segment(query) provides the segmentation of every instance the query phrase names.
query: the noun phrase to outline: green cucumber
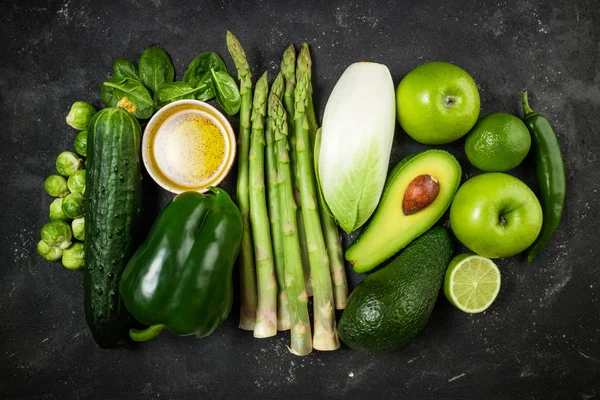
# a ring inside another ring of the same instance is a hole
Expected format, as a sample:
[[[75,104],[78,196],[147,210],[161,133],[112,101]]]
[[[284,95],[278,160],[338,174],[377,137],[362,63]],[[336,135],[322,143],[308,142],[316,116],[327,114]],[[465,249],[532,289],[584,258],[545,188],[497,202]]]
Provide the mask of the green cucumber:
[[[123,108],[106,108],[97,113],[90,123],[87,140],[85,223],[85,248],[86,266],[84,274],[84,305],[86,320],[96,342],[102,348],[115,348],[121,339],[127,333],[129,316],[122,302],[118,291],[121,275],[134,249],[134,238],[137,229],[141,205],[141,163],[140,158],[141,128],[135,117]]]

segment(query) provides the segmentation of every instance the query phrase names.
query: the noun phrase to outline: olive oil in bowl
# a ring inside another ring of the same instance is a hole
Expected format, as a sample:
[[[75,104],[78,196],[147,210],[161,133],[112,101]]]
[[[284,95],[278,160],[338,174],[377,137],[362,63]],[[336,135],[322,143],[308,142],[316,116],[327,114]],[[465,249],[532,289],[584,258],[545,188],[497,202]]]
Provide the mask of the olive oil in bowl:
[[[145,166],[149,174],[160,186],[172,192],[194,191],[205,192],[209,186],[217,186],[230,171],[235,155],[235,139],[232,128],[225,117],[211,105],[195,100],[181,100],[169,104],[154,115],[146,127],[142,144],[142,154]]]

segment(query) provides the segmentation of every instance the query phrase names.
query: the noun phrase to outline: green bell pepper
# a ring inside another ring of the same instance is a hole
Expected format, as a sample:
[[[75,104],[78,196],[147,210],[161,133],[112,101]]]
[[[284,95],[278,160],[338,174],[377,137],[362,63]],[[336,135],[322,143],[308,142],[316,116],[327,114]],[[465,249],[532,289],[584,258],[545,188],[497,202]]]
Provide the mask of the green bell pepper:
[[[140,322],[151,326],[143,330],[130,330],[132,340],[143,341],[151,339],[166,329],[177,335],[192,335],[203,337],[210,335],[223,323],[230,313],[233,299],[232,270],[241,244],[243,229],[241,212],[223,189],[210,187],[211,194],[205,195],[195,192],[186,192],[178,195],[163,210],[155,222],[146,240],[130,260],[123,273],[120,284],[120,294],[128,311]]]

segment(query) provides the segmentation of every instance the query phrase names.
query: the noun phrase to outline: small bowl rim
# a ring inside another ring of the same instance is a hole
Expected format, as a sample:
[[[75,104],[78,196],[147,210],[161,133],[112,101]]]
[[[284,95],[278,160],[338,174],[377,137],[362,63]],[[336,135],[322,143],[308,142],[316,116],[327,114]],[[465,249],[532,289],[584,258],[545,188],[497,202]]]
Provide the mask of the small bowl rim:
[[[237,150],[235,134],[231,125],[223,113],[213,106],[203,101],[192,99],[185,99],[172,102],[158,110],[149,120],[144,129],[141,146],[142,158],[145,169],[156,184],[168,191],[175,194],[191,191],[202,193],[208,192],[210,187],[218,186],[230,173],[235,159]],[[228,143],[224,157],[227,161],[226,165],[222,168],[220,174],[207,186],[197,189],[183,189],[175,188],[163,180],[156,174],[149,161],[150,155],[150,141],[148,132],[152,130],[156,124],[157,120],[169,110],[180,105],[192,105],[204,108],[210,113],[214,115],[224,129]]]

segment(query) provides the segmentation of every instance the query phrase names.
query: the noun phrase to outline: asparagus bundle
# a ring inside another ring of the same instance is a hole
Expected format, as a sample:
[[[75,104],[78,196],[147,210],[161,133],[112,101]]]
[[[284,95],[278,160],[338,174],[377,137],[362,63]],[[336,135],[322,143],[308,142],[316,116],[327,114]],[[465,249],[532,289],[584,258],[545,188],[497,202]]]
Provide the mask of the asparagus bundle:
[[[324,200],[319,185],[317,185],[318,194],[319,211],[328,254],[336,309],[344,309],[347,303],[348,291],[347,279],[345,273],[343,251],[338,227],[326,208]],[[307,100],[306,115],[311,146],[315,152],[314,157],[317,158],[316,153],[318,150],[315,139],[318,127],[312,95],[312,89],[311,72],[312,62],[309,49],[308,44],[304,43],[297,60],[296,77],[298,80],[304,73],[308,74],[309,84],[307,94]]]
[[[266,146],[265,150],[267,169],[268,193],[269,218],[271,226],[271,233],[277,283],[279,289],[277,301],[277,329],[281,331],[290,329],[290,320],[287,291],[285,287],[285,265],[280,206],[279,201],[280,194],[279,183],[279,169],[277,168],[276,147],[272,125],[272,106],[271,96],[276,96],[280,99],[283,95],[284,87],[283,75],[279,73],[273,83],[269,97],[268,110],[266,121],[265,132]]]
[[[285,89],[283,102],[287,115],[289,137],[288,142],[290,149],[290,166],[292,173],[292,182],[297,209],[298,234],[300,241],[302,260],[306,289],[309,296],[312,296],[312,287],[304,222],[301,210],[302,205],[297,183],[297,175],[298,171],[297,167],[295,150],[296,142],[294,122],[294,94],[296,83],[295,66],[296,68],[296,52],[293,44],[291,44],[284,52],[281,64],[281,69],[285,82]]]
[[[235,64],[240,82],[241,105],[240,112],[240,130],[238,138],[238,174],[236,195],[239,208],[243,218],[244,232],[239,258],[240,262],[240,319],[239,328],[246,330],[253,330],[255,326],[257,303],[256,272],[254,262],[254,256],[249,217],[249,209],[250,209],[248,188],[249,184],[249,161],[250,133],[251,127],[250,114],[252,106],[252,78],[244,50],[238,40],[231,32],[227,31],[226,40],[228,50]]]
[[[289,310],[291,326],[291,338],[290,351],[297,355],[305,355],[310,353],[312,349],[311,329],[307,305],[308,299],[305,287],[297,225],[296,203],[294,199],[288,140],[288,125],[286,119],[286,112],[279,98],[272,92],[269,97],[269,114],[271,118],[272,130],[276,145],[276,156],[278,168],[278,178],[277,182],[281,215],[281,225],[283,238],[285,273],[285,288],[288,294]]]

